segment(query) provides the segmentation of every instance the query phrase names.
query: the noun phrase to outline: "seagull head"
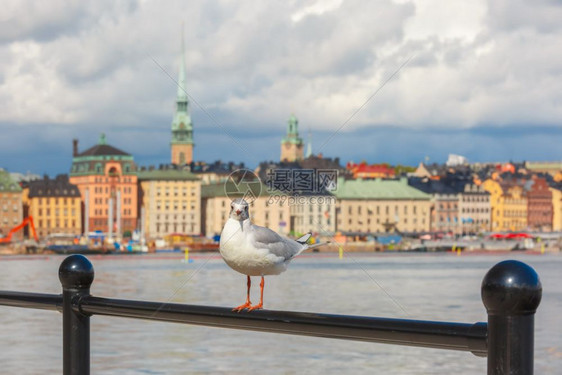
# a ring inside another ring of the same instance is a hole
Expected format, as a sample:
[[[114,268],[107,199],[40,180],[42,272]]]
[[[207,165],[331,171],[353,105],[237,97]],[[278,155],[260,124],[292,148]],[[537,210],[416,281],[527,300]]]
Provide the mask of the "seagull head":
[[[244,199],[238,198],[234,200],[233,200],[231,204],[231,208],[229,217],[235,220],[242,221],[243,221],[249,218],[249,208],[248,204]]]

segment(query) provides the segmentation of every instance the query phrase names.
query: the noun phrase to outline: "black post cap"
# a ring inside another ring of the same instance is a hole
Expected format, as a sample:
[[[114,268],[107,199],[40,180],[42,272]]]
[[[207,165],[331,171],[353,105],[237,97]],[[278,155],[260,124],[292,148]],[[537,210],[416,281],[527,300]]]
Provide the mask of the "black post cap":
[[[93,282],[94,276],[94,272],[93,265],[84,255],[75,254],[67,257],[61,264],[59,268],[59,280],[64,288],[89,288]]]
[[[506,260],[497,264],[488,271],[483,280],[481,288],[481,296],[488,313],[492,315],[519,315],[534,314],[541,301],[542,293],[542,286],[537,273],[533,268],[522,262],[514,260]]]

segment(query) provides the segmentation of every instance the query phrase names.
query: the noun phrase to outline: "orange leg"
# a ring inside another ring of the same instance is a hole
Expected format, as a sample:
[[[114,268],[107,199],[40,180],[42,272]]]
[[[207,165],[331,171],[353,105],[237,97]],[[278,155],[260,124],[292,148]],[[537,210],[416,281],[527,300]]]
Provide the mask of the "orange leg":
[[[247,275],[247,299],[245,303],[237,307],[232,310],[233,311],[239,312],[246,308],[250,308],[252,304],[251,305],[250,296],[251,280],[249,275]]]
[[[264,285],[265,285],[264,281],[264,277],[262,275],[261,279],[260,288],[260,300],[259,304],[249,307],[248,311],[251,311],[264,308],[263,307],[263,299]]]

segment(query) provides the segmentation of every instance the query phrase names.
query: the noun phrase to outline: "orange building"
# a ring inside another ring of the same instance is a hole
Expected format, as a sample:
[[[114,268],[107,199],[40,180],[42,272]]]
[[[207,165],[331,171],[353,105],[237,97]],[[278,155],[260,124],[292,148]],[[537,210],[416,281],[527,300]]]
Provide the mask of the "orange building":
[[[122,234],[127,231],[132,231],[136,229],[138,213],[137,202],[138,202],[136,169],[133,156],[107,144],[103,133],[98,144],[80,153],[78,151],[78,141],[74,139],[73,161],[70,176],[70,182],[78,187],[84,204],[84,217],[83,232],[97,231],[109,232]]]

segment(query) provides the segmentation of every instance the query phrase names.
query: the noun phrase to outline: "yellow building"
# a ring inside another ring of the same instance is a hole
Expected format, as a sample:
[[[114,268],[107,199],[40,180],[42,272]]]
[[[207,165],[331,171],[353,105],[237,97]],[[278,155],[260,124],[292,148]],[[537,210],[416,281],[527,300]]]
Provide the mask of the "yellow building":
[[[503,214],[504,210],[503,205],[503,190],[499,182],[493,179],[486,179],[481,185],[484,189],[490,193],[491,219],[491,231],[501,231],[503,226]]]
[[[137,173],[141,191],[141,220],[144,220],[143,227],[144,234],[147,239],[153,239],[176,233],[195,235],[201,234],[201,182],[196,176],[189,172],[170,168],[171,169],[143,170]]]
[[[31,181],[24,190],[23,197],[23,203],[29,215],[33,217],[36,230],[38,236],[43,237],[52,234],[80,235],[82,231],[81,197],[77,186],[70,184],[67,175],[60,175],[53,179],[45,178],[41,180]]]
[[[516,184],[499,182],[493,179],[488,179],[482,183],[483,188],[490,193],[490,203],[492,211],[492,231],[517,231],[527,229],[527,199],[522,186]]]
[[[527,199],[522,186],[514,185],[509,186],[503,186],[504,191],[503,198],[503,221],[501,230],[506,231],[519,231],[527,228],[527,211],[528,207],[527,203]]]
[[[552,231],[562,231],[562,191],[554,188],[548,188],[552,193],[553,216],[552,223]]]

